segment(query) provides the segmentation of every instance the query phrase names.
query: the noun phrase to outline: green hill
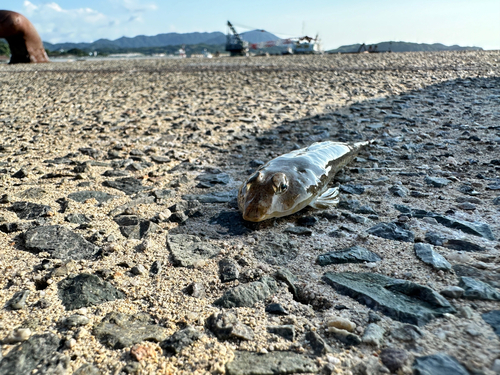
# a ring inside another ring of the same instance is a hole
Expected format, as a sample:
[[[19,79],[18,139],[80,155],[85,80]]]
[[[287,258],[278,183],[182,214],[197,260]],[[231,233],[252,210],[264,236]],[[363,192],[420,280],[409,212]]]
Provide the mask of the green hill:
[[[457,45],[447,46],[439,43],[429,44],[421,43],[398,42],[391,41],[389,42],[383,42],[372,45],[374,47],[376,44],[378,52],[420,52],[424,51],[428,52],[433,51],[458,51],[483,50],[479,47],[462,47]],[[354,44],[352,45],[345,45],[335,49],[327,51],[329,53],[350,53],[357,52],[362,44]],[[368,50],[369,45],[365,46]]]

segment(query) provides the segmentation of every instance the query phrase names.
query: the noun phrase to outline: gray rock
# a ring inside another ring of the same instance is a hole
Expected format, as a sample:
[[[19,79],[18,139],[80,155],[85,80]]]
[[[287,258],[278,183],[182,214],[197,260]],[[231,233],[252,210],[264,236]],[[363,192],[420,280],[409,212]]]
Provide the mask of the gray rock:
[[[464,289],[457,286],[448,286],[441,290],[440,293],[442,295],[449,298],[455,298],[453,299],[460,298],[461,298],[464,293]]]
[[[161,261],[155,260],[152,264],[149,271],[151,276],[158,275],[163,269],[163,265]]]
[[[160,345],[163,349],[169,352],[176,354],[180,353],[184,348],[189,346],[201,337],[202,333],[195,329],[194,327],[189,326],[185,328],[176,332],[171,336],[162,342]]]
[[[358,263],[371,262],[376,262],[381,260],[382,258],[376,254],[362,247],[357,246],[353,246],[339,251],[335,251],[324,254],[318,256],[317,261],[318,265],[325,266],[331,264]]]
[[[203,182],[212,185],[219,184],[226,185],[231,181],[231,177],[226,173],[203,173],[205,174],[198,175],[196,178],[197,181]]]
[[[154,233],[159,229],[158,225],[148,220],[144,220],[134,215],[120,215],[116,217],[115,216],[114,221],[120,226],[120,230],[123,236],[129,239],[141,239],[150,235]]]
[[[395,224],[396,223],[380,223],[368,229],[368,233],[385,239],[401,241],[408,242],[414,242],[414,234],[410,231],[402,228]]]
[[[34,369],[39,365],[41,365],[44,359],[51,357],[58,347],[60,341],[58,337],[50,332],[42,335],[35,335],[15,347],[7,353],[0,363],[0,375],[27,374],[31,374]]]
[[[161,342],[167,338],[167,330],[159,325],[155,324],[154,320],[147,313],[140,313],[131,315],[113,312],[106,315],[101,322],[94,327],[93,331],[93,335],[107,346],[114,349],[119,349],[134,345],[143,341],[148,341]]]
[[[391,372],[396,373],[400,369],[408,362],[409,356],[406,350],[402,349],[391,348],[387,348],[382,350],[379,356],[382,362]]]
[[[440,233],[429,231],[427,231],[425,235],[425,241],[435,246],[443,246],[444,242],[446,242],[447,241],[445,237],[443,237]]]
[[[493,310],[488,312],[481,315],[484,321],[490,325],[491,325],[495,333],[499,336],[500,336],[500,310]]]
[[[70,359],[66,356],[62,354],[57,352],[52,352],[49,356],[45,358],[38,364],[37,369],[37,374],[44,375],[65,375],[69,366]]]
[[[471,277],[484,282],[496,288],[500,289],[500,275],[498,272],[485,270],[481,270],[475,267],[470,266],[463,264],[457,264],[453,266],[454,273],[459,277],[462,276]]]
[[[156,196],[149,195],[149,196],[138,198],[130,201],[125,204],[122,205],[117,207],[110,211],[108,215],[113,217],[117,216],[122,215],[129,209],[138,205],[155,203],[156,198],[154,197]]]
[[[0,231],[4,232],[5,233],[11,233],[19,231],[24,231],[36,226],[33,222],[13,222],[9,223],[5,223],[1,225],[0,226]]]
[[[495,205],[500,205],[500,196],[495,198],[494,198],[492,202],[494,206]]]
[[[156,163],[160,164],[167,163],[171,161],[172,160],[168,157],[157,155],[151,155],[151,160],[155,162]]]
[[[309,343],[310,344],[313,351],[316,356],[321,356],[325,354],[330,353],[333,351],[332,349],[321,336],[317,333],[312,331],[308,331],[305,336],[305,338]]]
[[[124,293],[118,290],[110,283],[102,280],[97,276],[83,273],[78,275],[69,277],[63,280],[58,283],[59,296],[67,310],[73,310],[78,308],[91,306],[118,299],[121,299],[125,297]]]
[[[105,203],[115,198],[115,196],[101,191],[81,191],[73,193],[72,193],[68,195],[68,199],[69,198],[73,200],[82,203],[90,199],[95,199],[100,203]]]
[[[352,346],[361,344],[362,342],[361,338],[359,336],[348,331],[343,329],[339,329],[334,327],[329,327],[328,331],[330,335],[331,335],[337,340],[347,345],[348,346]]]
[[[73,232],[65,227],[57,225],[45,226],[35,227],[25,232],[24,239],[26,248],[35,252],[49,252],[53,258],[78,260],[85,259],[93,259],[99,251],[99,248],[86,240],[78,234]]]
[[[434,218],[441,224],[447,227],[460,230],[466,233],[485,238],[494,241],[495,238],[488,224],[479,222],[470,222],[451,218],[447,216],[435,215]]]
[[[409,191],[404,187],[400,185],[394,185],[389,188],[389,192],[390,192],[395,196],[401,197],[405,197],[408,195]]]
[[[89,319],[86,317],[82,315],[75,314],[70,316],[63,319],[61,323],[66,327],[70,328],[73,327],[77,327],[81,326],[86,325],[89,323]]]
[[[488,284],[474,278],[465,276],[460,277],[459,287],[463,288],[464,292],[463,297],[467,299],[475,299],[496,301],[500,301],[500,292]]]
[[[210,203],[226,203],[231,201],[237,198],[237,190],[230,190],[232,191],[215,192],[199,195],[184,195],[181,197],[185,200],[190,201],[196,200],[203,204]]]
[[[185,288],[185,293],[195,298],[204,298],[206,297],[206,293],[204,285],[200,282],[194,282],[190,284]]]
[[[414,243],[414,250],[417,257],[425,263],[431,266],[437,270],[443,270],[447,271],[451,270],[451,265],[443,256],[438,253],[434,251],[433,247],[429,244],[419,243]]]
[[[92,365],[88,364],[84,364],[76,370],[73,374],[74,375],[101,375],[101,373],[98,368]]]
[[[73,224],[85,224],[90,223],[91,220],[85,215],[84,214],[76,213],[71,213],[65,217],[65,221],[66,221]]]
[[[400,341],[409,342],[413,343],[424,336],[424,333],[416,326],[409,324],[403,324],[405,325],[396,326],[392,328],[390,332],[391,336]]]
[[[106,181],[102,182],[103,186],[110,187],[121,191],[128,195],[130,195],[141,192],[141,191],[150,189],[148,187],[144,186],[139,180],[133,177],[126,177],[121,179]]]
[[[233,260],[228,258],[225,258],[219,261],[220,278],[222,282],[227,282],[232,281],[238,279],[239,275],[239,266],[236,261]]]
[[[369,219],[363,216],[357,215],[347,212],[343,212],[342,215],[345,218],[349,221],[358,224],[367,224],[369,221]]]
[[[445,178],[434,177],[426,176],[424,180],[424,182],[428,185],[440,188],[445,186],[448,185],[451,181]]]
[[[400,280],[377,274],[369,273],[357,273],[346,272],[342,273],[326,273],[323,279],[341,293],[345,294],[370,307],[396,320],[418,325],[423,325],[436,317],[442,316],[445,313],[453,313],[455,310],[446,299],[433,290],[427,287],[407,281]]]
[[[371,345],[378,347],[383,343],[385,330],[380,326],[375,323],[369,323],[365,329],[361,341],[366,344]]]
[[[453,357],[443,353],[433,355],[420,357],[415,358],[413,366],[414,375],[469,375],[469,372]]]
[[[289,313],[281,304],[277,303],[271,303],[265,307],[265,312],[272,314],[279,315],[289,315]]]
[[[451,249],[459,251],[474,252],[479,252],[486,251],[486,249],[480,246],[465,240],[451,239],[447,239],[449,240],[445,240],[442,246]]]
[[[219,254],[220,250],[217,246],[211,244],[203,241],[199,238],[195,236],[186,234],[177,234],[175,235],[168,235],[167,240],[167,246],[172,255],[172,261],[174,266],[191,267],[201,260],[204,260],[212,258]]]
[[[293,235],[311,236],[313,232],[311,229],[305,227],[299,226],[295,226],[291,227],[285,228],[283,232],[286,233],[295,234]]]
[[[268,326],[267,328],[267,332],[275,334],[284,338],[290,341],[294,341],[295,339],[295,327],[292,325],[282,325],[278,326]]]
[[[27,290],[22,290],[20,291],[15,293],[12,298],[8,301],[7,305],[9,305],[11,309],[16,310],[20,310],[25,308],[26,306],[27,299],[31,291]]]
[[[276,281],[272,278],[264,275],[260,280],[246,284],[240,285],[225,292],[223,296],[214,302],[215,305],[227,308],[240,307],[252,307],[257,302],[265,299],[277,292],[277,286]]]
[[[155,198],[160,199],[168,199],[175,198],[176,194],[176,191],[171,189],[157,189],[159,190],[155,190],[152,192]]]
[[[236,351],[234,360],[226,365],[226,371],[227,375],[273,375],[307,373],[317,373],[318,369],[314,361],[306,356],[294,352],[286,351],[279,351],[267,354],[263,354],[247,351]]]
[[[50,206],[29,202],[23,201],[21,202],[15,202],[9,209],[14,212],[15,212],[19,219],[28,220],[32,220],[37,219],[43,217],[49,216],[55,212]]]
[[[240,322],[234,314],[229,312],[223,312],[221,313],[213,313],[207,320],[207,325],[210,330],[216,335],[218,339],[223,340],[236,339],[249,340],[253,340],[254,336],[253,330],[248,326]]]
[[[45,189],[38,187],[35,187],[27,189],[26,190],[16,195],[19,197],[23,199],[34,200],[43,198],[47,193]]]
[[[365,190],[365,188],[361,185],[352,185],[346,184],[348,185],[340,185],[340,187],[339,188],[341,192],[350,194],[359,195],[363,194]]]
[[[134,275],[139,276],[143,276],[147,274],[147,270],[146,269],[142,264],[139,264],[131,268],[131,273]]]

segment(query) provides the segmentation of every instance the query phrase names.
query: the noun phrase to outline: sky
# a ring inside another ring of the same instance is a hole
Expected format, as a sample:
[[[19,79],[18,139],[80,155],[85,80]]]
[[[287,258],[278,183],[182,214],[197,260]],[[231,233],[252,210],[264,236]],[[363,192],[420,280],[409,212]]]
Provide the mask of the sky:
[[[237,0],[213,0],[209,1],[189,0],[59,0],[52,1],[35,0],[2,0],[0,7],[22,13],[33,23],[44,41],[53,43],[66,42],[91,42],[101,38],[116,39],[123,36],[152,35],[173,32],[183,33],[220,31],[225,33],[227,20],[231,21],[239,32],[255,29],[263,29],[284,38],[307,34],[313,36],[318,33],[326,50],[345,45],[359,43],[373,44],[385,41],[400,41],[422,43],[441,43],[448,45],[472,46],[500,50],[500,0],[307,0],[255,0],[251,1]]]

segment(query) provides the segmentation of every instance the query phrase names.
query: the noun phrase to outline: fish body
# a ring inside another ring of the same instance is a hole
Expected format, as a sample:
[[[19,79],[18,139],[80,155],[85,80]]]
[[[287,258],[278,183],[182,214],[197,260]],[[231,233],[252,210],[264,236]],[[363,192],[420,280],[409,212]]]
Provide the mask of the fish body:
[[[256,172],[245,181],[239,190],[238,199],[238,204],[244,220],[259,222],[270,218],[286,216],[295,213],[309,205],[315,208],[327,208],[337,204],[338,188],[327,188],[329,184],[337,172],[352,160],[364,146],[368,145],[371,141],[350,144],[338,142],[326,141],[312,144],[309,147],[293,151],[275,158],[259,168]]]

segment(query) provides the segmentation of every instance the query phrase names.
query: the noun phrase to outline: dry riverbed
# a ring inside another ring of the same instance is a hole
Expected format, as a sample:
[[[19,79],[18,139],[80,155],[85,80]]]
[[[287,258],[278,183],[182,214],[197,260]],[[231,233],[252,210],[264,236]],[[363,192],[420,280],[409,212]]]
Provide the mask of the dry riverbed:
[[[274,374],[297,373],[346,374],[409,374],[427,368],[430,374],[500,374],[500,52],[452,52],[203,59],[95,61],[12,66],[0,65],[0,374]],[[377,140],[335,178],[341,188],[341,202],[335,210],[304,210],[292,216],[255,224],[242,221],[235,199],[238,187],[251,172],[275,156],[324,140],[352,142],[371,139]]]

